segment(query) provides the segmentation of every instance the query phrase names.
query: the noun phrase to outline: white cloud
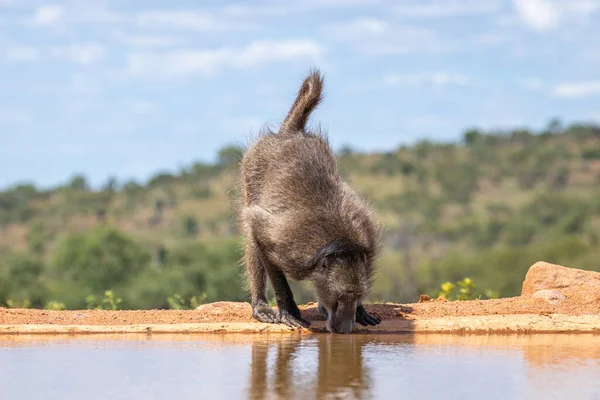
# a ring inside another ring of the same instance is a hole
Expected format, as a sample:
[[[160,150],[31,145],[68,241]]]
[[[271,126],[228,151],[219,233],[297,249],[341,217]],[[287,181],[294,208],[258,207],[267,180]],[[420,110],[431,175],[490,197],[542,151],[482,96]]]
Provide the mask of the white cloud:
[[[385,21],[375,18],[360,18],[346,22],[333,24],[324,28],[326,33],[336,38],[344,40],[352,40],[356,38],[364,38],[365,35],[372,36],[379,36],[386,32],[388,32],[390,28],[389,24]]]
[[[99,88],[98,83],[89,77],[85,75],[79,74],[75,74],[71,80],[71,87],[75,92],[88,94],[97,92]]]
[[[20,21],[27,26],[32,26],[63,29],[71,27],[73,25],[85,25],[96,24],[106,26],[108,25],[127,21],[126,17],[107,8],[104,3],[92,0],[87,0],[84,2],[69,2],[67,6],[57,4],[51,5],[44,5],[34,9],[34,14]]]
[[[96,63],[102,59],[105,55],[106,50],[102,45],[94,43],[89,44],[76,44],[54,48],[53,51],[55,55],[63,57],[72,62],[82,65],[90,65]]]
[[[59,5],[46,5],[36,8],[32,21],[34,25],[40,26],[44,26],[53,25],[57,23],[64,17],[65,11],[63,6]]]
[[[218,50],[190,50],[161,53],[138,53],[130,55],[127,62],[126,72],[131,75],[142,77],[153,77],[174,78],[196,74],[204,75],[208,75],[213,73],[231,58],[230,50],[226,49]]]
[[[287,6],[283,5],[258,5],[254,4],[250,6],[246,4],[230,4],[223,7],[220,11],[223,15],[234,17],[241,17],[280,16],[289,14],[291,10],[289,3]]]
[[[479,45],[495,45],[507,43],[509,41],[509,37],[505,34],[495,33],[486,33],[482,34],[478,34],[474,35],[471,39],[474,44]]]
[[[230,21],[206,12],[191,10],[181,11],[159,10],[143,12],[137,15],[136,22],[138,26],[146,28],[158,28],[176,30],[211,31],[218,31],[247,29],[251,27],[249,24]]]
[[[536,78],[530,78],[526,79],[522,82],[524,87],[528,89],[533,90],[535,91],[540,90],[544,87],[543,83],[540,79]]]
[[[552,90],[552,94],[554,97],[565,98],[577,98],[586,97],[594,95],[600,95],[600,81],[581,81],[579,82],[571,82],[561,83],[554,86]]]
[[[424,86],[429,85],[437,87],[452,86],[470,86],[472,83],[469,78],[464,75],[445,72],[424,72],[426,73],[408,74],[389,74],[384,79],[385,84],[391,86],[396,86],[400,85],[405,86]]]
[[[330,25],[324,28],[324,33],[336,40],[343,42],[364,53],[380,55],[420,53],[439,53],[456,49],[457,45],[441,37],[433,30],[405,25],[391,24],[384,20],[376,18],[360,18]]]
[[[596,12],[600,11],[600,1],[596,0],[572,0],[563,3],[563,7],[569,11],[577,14],[584,15],[590,15]]]
[[[512,2],[516,12],[517,17],[524,23],[534,29],[541,31],[553,28],[571,19],[579,19],[588,17],[600,11],[600,1],[596,0],[513,0]]]
[[[11,46],[7,48],[5,56],[7,61],[12,62],[30,62],[38,60],[40,56],[40,53],[38,49],[34,47],[22,46]]]
[[[285,62],[300,58],[306,57],[313,60],[319,58],[322,52],[321,46],[310,40],[290,40],[286,41],[259,41],[253,43],[238,53],[233,55],[232,60],[235,65],[239,67],[253,66],[273,62]]]
[[[303,3],[309,4],[315,6],[331,6],[336,7],[357,6],[362,6],[377,5],[381,3],[381,0],[305,0]]]
[[[371,6],[381,4],[383,0],[289,0],[284,2],[280,1],[272,1],[261,4],[234,3],[224,6],[220,11],[221,14],[234,17],[269,17],[287,15],[295,15],[321,9],[340,9],[352,7],[356,7]]]
[[[554,27],[558,22],[558,14],[554,4],[546,0],[513,0],[513,1],[517,14],[521,20],[533,28],[538,30],[542,30]]]
[[[155,105],[151,102],[141,99],[133,99],[128,101],[128,106],[134,113],[142,115],[146,115],[154,112],[156,109]]]
[[[169,47],[181,45],[187,43],[186,39],[182,37],[161,35],[135,34],[129,34],[121,32],[114,32],[114,38],[123,44],[134,47]]]
[[[401,17],[422,18],[436,18],[451,17],[463,15],[476,15],[495,14],[502,8],[499,0],[435,0],[430,2],[418,1],[406,2],[396,5],[393,9],[396,14]]]
[[[141,77],[176,78],[194,75],[210,75],[223,68],[242,68],[277,62],[285,62],[303,58],[314,61],[321,57],[323,50],[317,43],[309,40],[288,40],[284,41],[260,41],[252,43],[248,46],[240,49],[228,48],[209,50],[188,50],[159,53],[138,53],[130,55],[127,63],[126,72],[131,75]]]
[[[472,82],[467,76],[459,74],[455,74],[447,72],[423,72],[416,74],[389,74],[384,79],[385,84],[391,86],[434,86],[438,87],[449,86],[471,86]]]

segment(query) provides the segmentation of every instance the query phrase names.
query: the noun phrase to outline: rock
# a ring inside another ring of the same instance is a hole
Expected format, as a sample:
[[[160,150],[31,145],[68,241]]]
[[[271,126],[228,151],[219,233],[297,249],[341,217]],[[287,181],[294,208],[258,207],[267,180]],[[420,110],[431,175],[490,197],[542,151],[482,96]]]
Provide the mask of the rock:
[[[418,303],[420,303],[427,302],[431,300],[430,296],[429,296],[426,294],[421,294]]]
[[[592,271],[588,271],[561,266],[544,262],[537,262],[528,270],[522,289],[522,296],[533,296],[536,292],[544,290],[558,291],[562,297],[577,291],[600,293],[600,273]],[[543,298],[549,296],[548,292],[543,292],[537,295]]]
[[[534,298],[541,298],[545,300],[550,304],[555,305],[561,304],[566,298],[566,296],[557,290],[546,289],[542,289],[535,292],[532,296]]]

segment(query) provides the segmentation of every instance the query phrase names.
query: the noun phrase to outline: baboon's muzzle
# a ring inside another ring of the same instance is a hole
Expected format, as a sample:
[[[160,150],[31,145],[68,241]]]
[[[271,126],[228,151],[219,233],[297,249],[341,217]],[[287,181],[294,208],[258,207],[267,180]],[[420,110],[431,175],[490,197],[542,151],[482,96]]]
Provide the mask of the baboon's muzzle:
[[[351,301],[341,302],[342,301],[336,303],[329,314],[329,318],[327,324],[327,329],[333,333],[351,333],[355,326],[356,312],[356,301]]]

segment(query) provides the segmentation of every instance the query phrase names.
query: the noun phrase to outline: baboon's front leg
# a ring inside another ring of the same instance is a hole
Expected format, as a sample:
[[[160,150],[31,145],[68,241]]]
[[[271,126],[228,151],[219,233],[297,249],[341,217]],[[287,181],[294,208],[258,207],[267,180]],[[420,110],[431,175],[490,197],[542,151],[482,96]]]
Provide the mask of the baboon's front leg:
[[[247,245],[246,250],[247,254],[246,261],[251,283],[253,314],[257,320],[270,323],[273,318],[290,326],[297,326],[308,327],[309,322],[303,319],[294,299],[293,295],[286,278],[282,271],[270,262],[263,252],[259,243],[264,243],[268,241],[268,237],[264,235],[270,224],[270,213],[258,206],[252,206],[245,209],[244,214],[246,225]],[[268,275],[274,290],[279,311],[279,317],[268,305],[266,294],[266,279]]]
[[[265,261],[264,264],[268,275],[274,290],[279,311],[280,321],[289,326],[296,327],[308,327],[311,323],[304,319],[301,314],[294,299],[293,294],[285,276],[281,270],[267,261]]]
[[[377,325],[381,322],[381,318],[368,314],[368,313],[362,304],[357,305],[356,316],[356,322],[357,322],[364,326],[370,325],[375,326],[373,325]]]
[[[260,256],[258,247],[252,237],[247,239],[245,258],[246,268],[250,285],[251,297],[251,304],[253,317],[259,321],[267,323],[275,323],[279,322],[279,318],[277,314],[269,305],[267,299],[267,277],[265,269]]]

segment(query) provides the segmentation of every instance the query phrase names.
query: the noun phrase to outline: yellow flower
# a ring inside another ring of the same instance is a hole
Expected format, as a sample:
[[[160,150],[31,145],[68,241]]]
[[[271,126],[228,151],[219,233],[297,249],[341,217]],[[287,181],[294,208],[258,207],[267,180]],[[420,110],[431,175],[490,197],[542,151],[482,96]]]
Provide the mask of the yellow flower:
[[[450,282],[446,282],[441,285],[442,290],[447,293],[448,292],[452,291],[453,287],[454,289],[454,284]]]

